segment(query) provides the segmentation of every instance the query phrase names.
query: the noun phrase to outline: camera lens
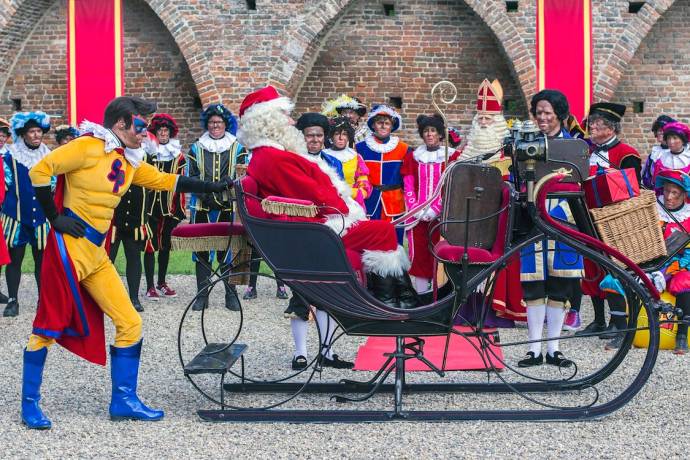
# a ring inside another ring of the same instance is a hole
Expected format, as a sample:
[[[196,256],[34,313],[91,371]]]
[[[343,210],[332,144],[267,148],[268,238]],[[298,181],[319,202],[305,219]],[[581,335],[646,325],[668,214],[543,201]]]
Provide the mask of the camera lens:
[[[528,146],[526,151],[528,156],[531,157],[532,157],[536,156],[537,152],[537,150],[536,146],[531,145],[529,146]]]

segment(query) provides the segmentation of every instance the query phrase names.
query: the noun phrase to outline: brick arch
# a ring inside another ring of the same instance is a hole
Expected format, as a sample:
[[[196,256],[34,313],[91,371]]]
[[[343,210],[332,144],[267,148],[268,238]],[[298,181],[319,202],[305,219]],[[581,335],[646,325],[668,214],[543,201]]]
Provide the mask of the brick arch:
[[[631,20],[626,26],[619,38],[615,43],[598,69],[594,69],[597,76],[594,88],[594,100],[611,100],[614,95],[623,74],[640,45],[650,32],[652,28],[675,2],[675,0],[648,0],[643,7]]]
[[[356,0],[324,0],[305,12],[302,25],[289,34],[283,52],[278,58],[269,76],[270,83],[285,90],[289,95],[297,94],[330,30],[335,26],[347,10],[355,4]],[[515,74],[525,99],[533,93],[536,85],[536,65],[523,39],[506,14],[504,2],[497,0],[463,0],[466,5],[474,11],[494,34],[500,47],[508,59],[511,69]]]
[[[221,98],[219,91],[216,85],[215,76],[208,66],[209,54],[204,48],[204,44],[197,40],[194,30],[185,18],[178,5],[174,5],[168,0],[144,0],[159,18],[173,38],[187,63],[201,100],[204,105],[209,103],[220,102]]]
[[[7,65],[0,67],[0,94],[5,97],[5,85],[15,66],[15,58],[19,55],[32,31],[40,24],[41,19],[55,0],[3,0],[0,11],[4,13],[0,22],[0,54],[7,59]]]

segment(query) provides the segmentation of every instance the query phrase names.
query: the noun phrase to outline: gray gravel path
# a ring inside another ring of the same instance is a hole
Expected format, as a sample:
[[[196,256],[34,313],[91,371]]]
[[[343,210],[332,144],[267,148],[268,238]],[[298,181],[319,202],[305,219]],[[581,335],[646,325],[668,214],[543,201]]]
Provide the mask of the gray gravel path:
[[[668,352],[660,352],[655,371],[644,390],[625,408],[599,421],[568,423],[490,423],[486,422],[365,424],[355,425],[218,424],[201,423],[195,412],[200,408],[214,407],[202,398],[183,376],[177,353],[177,333],[182,310],[195,291],[192,276],[172,276],[168,283],[179,291],[179,297],[154,303],[145,301],[142,293],[145,340],[139,394],[150,406],[167,410],[165,420],[156,423],[110,422],[107,415],[110,392],[109,369],[87,364],[57,346],[50,350],[43,388],[43,408],[52,419],[54,428],[46,433],[27,430],[20,423],[21,354],[30,329],[36,302],[35,285],[30,276],[22,277],[22,307],[18,319],[0,318],[0,347],[5,351],[0,359],[0,458],[62,458],[67,457],[108,458],[218,458],[369,458],[378,457],[411,458],[480,457],[577,458],[688,458],[690,407],[690,357],[677,357]],[[292,348],[288,322],[281,317],[286,302],[273,298],[275,287],[269,280],[259,280],[259,299],[245,302],[246,315],[242,341],[249,344],[247,371],[254,376],[287,375]],[[469,395],[409,395],[406,400],[407,409],[535,407],[514,396]],[[584,343],[565,343],[561,348],[585,370],[594,368],[607,359],[602,342],[592,338]],[[234,332],[238,319],[220,307],[220,294],[208,312],[209,338],[221,340]],[[624,367],[599,387],[603,399],[612,397],[628,380],[643,358],[645,351],[633,349]],[[196,314],[183,327],[183,353],[189,359],[200,344],[199,322]],[[318,408],[344,408],[328,401],[327,395],[305,395],[289,407]],[[345,337],[336,349],[343,358],[353,358],[362,340]],[[587,400],[588,394],[563,396],[541,395],[541,400],[563,404]],[[357,407],[364,409],[385,409],[390,407],[391,395],[381,395]],[[238,404],[258,405],[274,402],[276,397],[254,395],[235,399]],[[452,373],[451,380],[485,381],[486,373]],[[321,381],[333,381],[353,373],[329,370],[321,375]],[[502,332],[503,342],[526,336],[525,329]],[[508,362],[513,362],[526,351],[518,347],[506,351]],[[203,378],[199,383],[211,391],[218,381]],[[435,380],[428,373],[416,373],[410,380]],[[539,375],[555,377],[555,370],[541,366]],[[314,353],[317,342],[311,327],[310,353]],[[355,378],[365,378],[367,373],[356,373]],[[108,340],[113,335],[109,325]]]

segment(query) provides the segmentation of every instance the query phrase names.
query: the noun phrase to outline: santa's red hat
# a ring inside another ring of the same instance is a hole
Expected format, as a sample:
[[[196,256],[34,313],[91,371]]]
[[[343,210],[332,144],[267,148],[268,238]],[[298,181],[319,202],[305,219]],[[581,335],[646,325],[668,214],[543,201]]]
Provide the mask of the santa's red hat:
[[[478,90],[477,97],[477,112],[481,114],[502,114],[502,106],[503,90],[498,80],[493,80],[495,81],[490,83],[488,79],[484,79]]]
[[[279,110],[289,112],[295,107],[287,97],[282,97],[273,86],[269,85],[246,96],[240,106],[239,115],[242,118],[248,115],[266,111]]]

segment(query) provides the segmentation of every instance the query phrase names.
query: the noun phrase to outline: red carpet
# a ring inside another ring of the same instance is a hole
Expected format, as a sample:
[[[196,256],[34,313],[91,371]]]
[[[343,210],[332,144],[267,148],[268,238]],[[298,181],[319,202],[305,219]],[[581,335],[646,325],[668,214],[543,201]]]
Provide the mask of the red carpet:
[[[480,345],[478,340],[475,336],[468,339],[452,334],[450,341],[446,363],[445,370],[482,370],[489,367],[489,361],[493,360],[495,367],[500,369],[504,367],[496,357],[503,359],[502,349],[492,345],[493,354],[487,350],[483,358],[474,347]],[[354,370],[371,371],[378,371],[387,358],[383,354],[395,351],[395,337],[369,337],[365,344],[361,345],[356,356]],[[446,342],[446,336],[437,337],[421,337],[425,340],[424,349],[424,356],[432,363],[438,367],[442,367],[444,353]],[[411,359],[406,362],[406,371],[430,371],[429,367],[418,359]],[[460,327],[456,328],[463,332],[469,332],[471,328]],[[413,339],[406,339],[410,343]]]

